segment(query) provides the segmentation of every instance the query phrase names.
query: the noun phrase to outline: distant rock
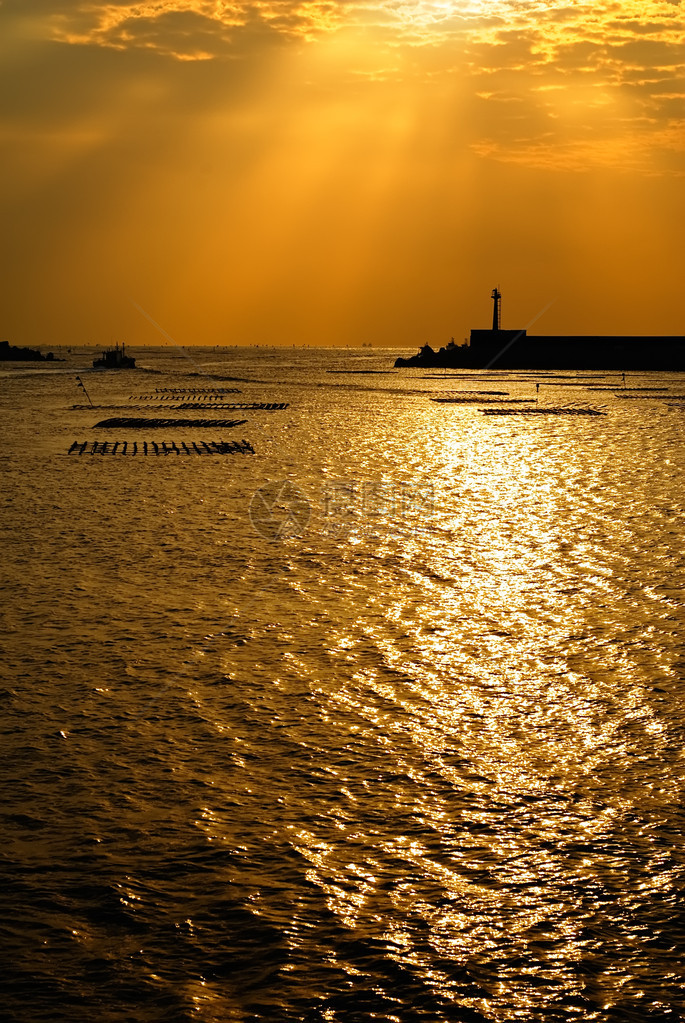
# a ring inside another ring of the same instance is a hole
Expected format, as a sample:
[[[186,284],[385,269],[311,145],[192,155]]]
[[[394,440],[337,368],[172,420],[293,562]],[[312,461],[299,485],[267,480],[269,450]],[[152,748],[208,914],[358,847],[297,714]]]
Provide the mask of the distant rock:
[[[415,356],[406,358],[398,357],[395,362],[395,368],[408,367],[414,366],[427,368],[448,367],[469,367],[472,363],[472,353],[467,345],[457,346],[453,338],[447,345],[436,351],[428,344],[424,345]]]
[[[56,358],[51,351],[44,355],[37,350],[26,347],[11,346],[8,341],[0,341],[0,361],[64,361]]]

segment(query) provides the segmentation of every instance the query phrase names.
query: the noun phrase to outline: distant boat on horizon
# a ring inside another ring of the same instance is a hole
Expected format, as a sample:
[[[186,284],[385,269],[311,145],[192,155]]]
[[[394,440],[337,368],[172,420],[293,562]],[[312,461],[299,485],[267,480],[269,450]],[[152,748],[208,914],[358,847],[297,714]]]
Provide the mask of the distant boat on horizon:
[[[137,361],[133,357],[126,355],[124,342],[121,346],[117,343],[114,348],[106,349],[100,357],[96,357],[93,361],[93,368],[116,369],[134,369]]]

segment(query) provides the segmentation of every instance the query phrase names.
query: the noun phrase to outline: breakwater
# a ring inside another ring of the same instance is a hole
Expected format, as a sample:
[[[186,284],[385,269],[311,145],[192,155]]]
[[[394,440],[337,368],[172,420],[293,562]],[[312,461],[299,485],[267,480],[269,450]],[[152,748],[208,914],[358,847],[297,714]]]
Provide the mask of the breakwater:
[[[452,343],[435,351],[430,345],[423,346],[415,356],[396,358],[394,368],[411,367],[516,370],[534,370],[685,371],[685,336],[528,336],[526,330],[471,330],[469,344],[457,345]]]

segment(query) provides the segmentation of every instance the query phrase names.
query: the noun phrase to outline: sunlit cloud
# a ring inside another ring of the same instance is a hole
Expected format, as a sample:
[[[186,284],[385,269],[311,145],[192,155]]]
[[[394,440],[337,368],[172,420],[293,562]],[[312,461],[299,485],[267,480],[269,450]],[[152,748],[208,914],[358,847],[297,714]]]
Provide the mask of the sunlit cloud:
[[[51,7],[45,25],[52,37],[64,43],[119,49],[143,49],[184,61],[246,59],[271,47],[324,47],[324,55],[332,55],[341,88],[352,81],[442,83],[493,107],[487,112],[473,108],[474,115],[494,124],[494,136],[483,130],[473,140],[474,152],[501,160],[568,167],[621,162],[639,170],[649,164],[649,150],[680,152],[685,90],[682,77],[685,36],[680,5],[669,0],[605,0],[596,4],[545,3],[534,0],[349,0],[343,3],[318,0],[123,0],[105,3],[61,3]]]
[[[158,45],[163,51],[181,54],[185,43],[187,57],[196,52],[196,34],[213,36],[215,56],[223,54],[225,41],[247,27],[261,25],[284,37],[311,41],[333,31],[371,31],[376,39],[385,34],[386,44],[435,47],[475,39],[494,47],[502,58],[520,40],[522,53],[532,53],[535,63],[555,63],[572,55],[575,66],[603,66],[619,46],[624,47],[623,62],[637,61],[645,66],[675,66],[682,62],[683,23],[680,5],[669,0],[602,2],[595,4],[542,3],[535,0],[419,0],[349,0],[343,3],[326,0],[149,0],[140,2],[125,1],[104,3],[58,3],[51,6],[48,22],[52,35],[65,41],[118,47]],[[179,45],[175,52],[167,47],[171,38]],[[151,28],[157,26],[156,40]]]

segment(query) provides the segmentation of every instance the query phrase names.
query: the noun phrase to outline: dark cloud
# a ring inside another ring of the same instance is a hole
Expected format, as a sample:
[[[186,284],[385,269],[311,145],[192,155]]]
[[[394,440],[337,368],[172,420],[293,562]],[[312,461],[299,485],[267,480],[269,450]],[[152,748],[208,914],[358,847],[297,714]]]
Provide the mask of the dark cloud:
[[[283,44],[284,38],[280,27],[250,14],[243,20],[227,23],[190,10],[166,10],[155,15],[128,17],[98,33],[98,45],[121,49],[144,48],[159,54],[183,60],[202,60],[250,55],[262,49]]]

